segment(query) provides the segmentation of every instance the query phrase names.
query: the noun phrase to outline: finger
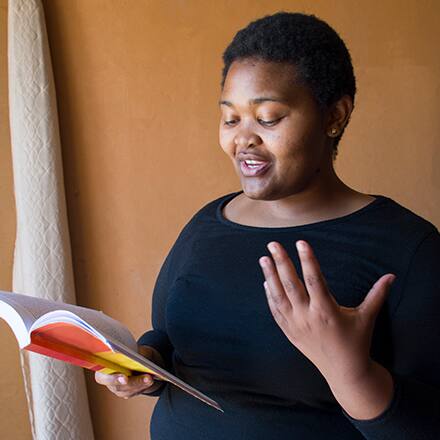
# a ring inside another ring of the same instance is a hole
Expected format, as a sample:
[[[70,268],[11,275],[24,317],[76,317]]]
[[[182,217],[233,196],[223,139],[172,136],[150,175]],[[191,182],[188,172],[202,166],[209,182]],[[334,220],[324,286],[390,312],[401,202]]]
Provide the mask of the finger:
[[[119,383],[115,385],[115,388],[120,391],[138,389],[145,389],[153,384],[153,377],[149,374],[144,374],[142,375],[136,375],[130,376],[125,384]]]
[[[317,259],[310,245],[303,240],[296,241],[296,243],[301,265],[304,283],[310,298],[310,303],[315,305],[324,306],[331,304],[331,295],[328,289],[327,284],[321,270]]]
[[[286,318],[285,317],[279,310],[277,305],[273,300],[267,281],[263,283],[269,307],[274,319],[276,322],[282,329],[286,327],[288,323]]]
[[[274,259],[278,275],[284,290],[292,305],[308,304],[309,298],[306,290],[298,275],[295,267],[292,261],[286,251],[280,243],[274,242],[270,242],[267,246]]]
[[[388,295],[391,285],[394,281],[396,277],[394,274],[386,274],[377,280],[373,286],[368,293],[364,300],[358,308],[361,312],[368,316],[370,319],[375,320],[381,309]]]
[[[289,300],[285,292],[277,273],[275,266],[270,257],[264,256],[259,261],[261,266],[267,283],[271,293],[270,297],[271,301],[275,304],[277,309],[279,313],[283,314],[287,314],[292,310],[292,305]]]
[[[130,376],[126,384],[119,384],[109,385],[108,388],[119,397],[131,397],[138,394],[146,389],[150,388],[153,384],[153,378],[148,374],[143,375]]]
[[[105,374],[98,371],[96,371],[95,374],[95,379],[97,383],[108,386],[123,383],[127,383],[127,377],[122,374]]]
[[[154,381],[154,379],[152,375],[148,374],[137,376],[136,379],[139,385],[142,389],[144,389],[153,385]]]

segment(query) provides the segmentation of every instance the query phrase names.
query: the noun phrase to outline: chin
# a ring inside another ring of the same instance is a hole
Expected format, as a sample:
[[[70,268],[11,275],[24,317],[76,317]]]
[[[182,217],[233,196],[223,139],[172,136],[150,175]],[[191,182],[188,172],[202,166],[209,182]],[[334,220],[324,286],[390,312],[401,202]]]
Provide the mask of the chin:
[[[276,200],[280,198],[273,192],[270,187],[264,186],[251,185],[241,184],[243,192],[249,199],[258,200]]]

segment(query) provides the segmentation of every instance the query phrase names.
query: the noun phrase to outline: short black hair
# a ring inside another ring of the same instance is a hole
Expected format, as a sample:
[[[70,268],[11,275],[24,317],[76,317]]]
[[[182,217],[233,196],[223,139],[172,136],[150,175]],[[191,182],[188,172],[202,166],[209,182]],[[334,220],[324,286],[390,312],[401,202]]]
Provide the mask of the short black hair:
[[[238,31],[223,53],[223,59],[224,65],[222,73],[221,88],[223,89],[226,76],[232,63],[237,60],[248,58],[255,58],[275,62],[287,62],[294,65],[298,75],[298,79],[310,89],[320,109],[324,110],[337,101],[344,95],[348,95],[352,98],[353,104],[356,91],[356,83],[350,54],[345,44],[336,31],[325,22],[314,15],[281,11],[271,15],[267,15],[250,23],[244,28]],[[337,146],[344,132],[345,126],[341,133],[335,138],[333,155],[335,159],[337,152]]]

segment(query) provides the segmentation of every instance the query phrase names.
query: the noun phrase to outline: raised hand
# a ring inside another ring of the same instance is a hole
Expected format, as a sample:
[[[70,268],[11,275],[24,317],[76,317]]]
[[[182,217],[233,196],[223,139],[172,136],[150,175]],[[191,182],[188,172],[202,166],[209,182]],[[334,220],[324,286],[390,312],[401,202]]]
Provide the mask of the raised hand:
[[[377,280],[359,306],[350,308],[339,305],[329,290],[311,246],[306,242],[301,240],[296,243],[305,284],[299,278],[294,265],[282,245],[276,242],[269,242],[268,248],[273,258],[263,257],[259,260],[265,279],[264,286],[270,310],[275,320],[288,339],[299,350],[315,365],[326,378],[341,376],[349,383],[353,383],[368,372],[372,362],[369,356],[372,335],[376,318],[385,300],[391,284],[396,276],[392,274],[385,274]]]

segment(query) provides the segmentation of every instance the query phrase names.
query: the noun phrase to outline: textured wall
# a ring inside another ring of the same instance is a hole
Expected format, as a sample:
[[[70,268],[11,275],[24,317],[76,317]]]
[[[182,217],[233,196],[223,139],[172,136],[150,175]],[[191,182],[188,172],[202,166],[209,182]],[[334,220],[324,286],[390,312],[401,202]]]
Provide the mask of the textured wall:
[[[358,83],[356,107],[339,149],[335,168],[345,182],[359,191],[388,195],[440,227],[440,148],[440,60],[438,55],[440,3],[435,1],[314,1],[188,0],[125,1],[121,0],[48,0],[44,2],[57,88],[65,177],[78,303],[98,308],[129,325],[136,337],[149,328],[151,292],[162,261],[180,230],[198,208],[211,199],[239,189],[239,182],[229,161],[218,144],[218,101],[222,51],[238,29],[257,17],[282,10],[313,13],[326,20],[338,30],[351,51]],[[90,401],[97,439],[134,440],[145,437],[155,398],[118,399],[93,382],[92,375],[88,374]],[[3,220],[0,226],[0,289],[9,287],[15,225],[6,107],[1,100],[0,200]],[[0,388],[0,431],[7,430],[14,439],[27,438],[25,406],[20,377],[12,371],[6,383],[2,377]],[[0,335],[2,347],[6,346],[1,362],[2,370],[18,360],[13,338],[2,325]],[[3,406],[12,394],[18,421],[12,425]],[[5,87],[4,29],[1,25],[1,98]],[[5,18],[5,1],[1,1],[3,23]]]

